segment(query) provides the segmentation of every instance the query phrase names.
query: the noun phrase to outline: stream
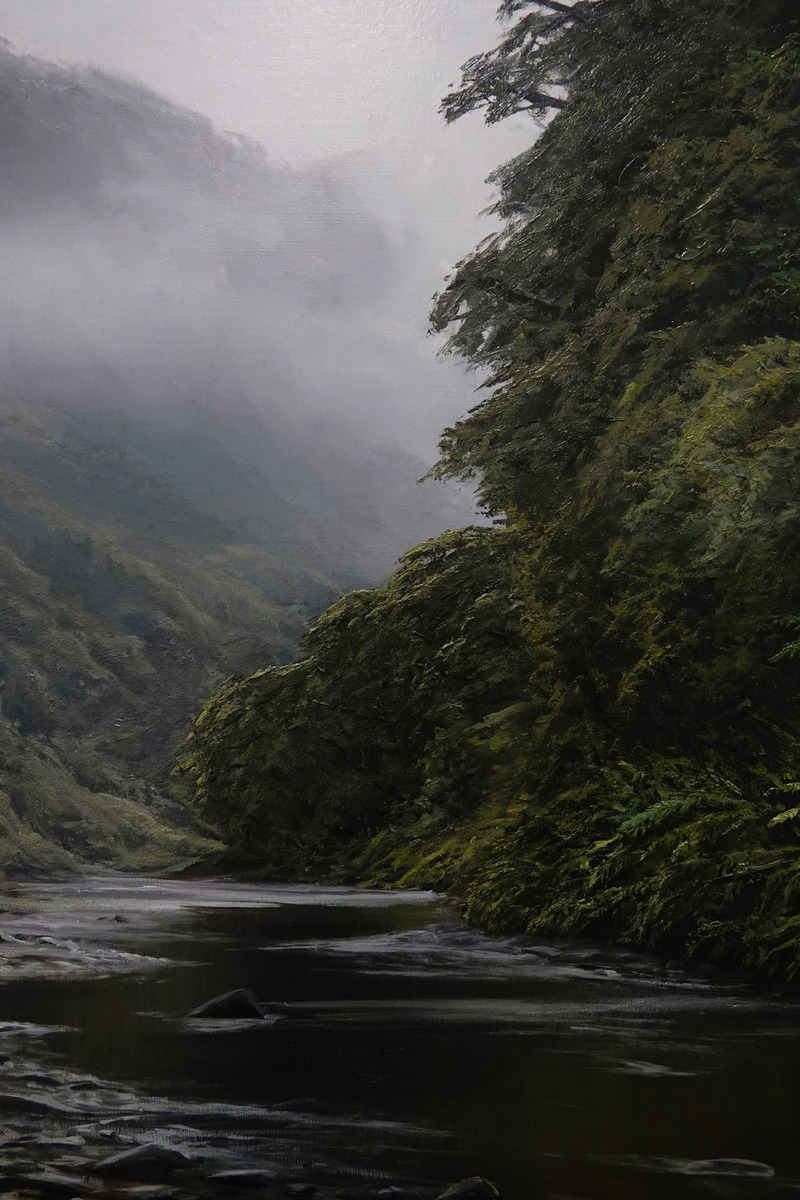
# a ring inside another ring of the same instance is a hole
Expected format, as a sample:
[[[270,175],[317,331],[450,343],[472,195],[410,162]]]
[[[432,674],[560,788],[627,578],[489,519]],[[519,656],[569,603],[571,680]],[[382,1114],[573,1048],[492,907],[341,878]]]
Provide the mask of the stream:
[[[705,978],[614,947],[484,936],[462,923],[452,902],[433,894],[96,876],[63,883],[9,883],[3,888],[0,959],[0,1196],[118,1196],[139,1199],[252,1196],[438,1197],[449,1185],[476,1175],[492,1181],[505,1200],[672,1200],[695,1196],[800,1196],[800,1005],[750,985]],[[249,988],[263,1003],[263,1020],[204,1020],[186,1015],[211,998],[236,988]],[[175,1153],[175,1162],[123,1172],[97,1164],[150,1143]]]

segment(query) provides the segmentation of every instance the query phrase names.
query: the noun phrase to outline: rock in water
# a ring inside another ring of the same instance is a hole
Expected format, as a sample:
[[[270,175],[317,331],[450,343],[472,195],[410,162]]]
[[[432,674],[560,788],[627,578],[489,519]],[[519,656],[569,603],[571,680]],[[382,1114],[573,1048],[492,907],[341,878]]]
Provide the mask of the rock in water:
[[[260,1002],[253,992],[247,989],[237,989],[212,999],[194,1009],[188,1014],[189,1018],[212,1019],[264,1019],[264,1013]]]
[[[0,1186],[3,1196],[11,1195],[21,1190],[27,1193],[32,1191],[40,1196],[51,1197],[55,1200],[62,1198],[80,1198],[93,1195],[100,1185],[88,1183],[84,1180],[45,1168],[40,1171],[3,1171],[0,1175]]]
[[[192,1160],[178,1150],[152,1143],[147,1143],[124,1151],[102,1160],[92,1168],[93,1172],[102,1175],[135,1178],[145,1178],[169,1172],[191,1165]]]
[[[259,1169],[243,1169],[231,1169],[213,1173],[208,1178],[214,1182],[228,1186],[244,1188],[270,1186],[278,1177],[275,1173]]]
[[[687,1174],[709,1176],[717,1176],[766,1179],[775,1177],[775,1169],[768,1164],[755,1160],[732,1158],[718,1158],[720,1159],[697,1160],[689,1163],[685,1169]]]
[[[500,1193],[492,1182],[482,1177],[473,1176],[452,1185],[437,1197],[437,1200],[499,1200]]]

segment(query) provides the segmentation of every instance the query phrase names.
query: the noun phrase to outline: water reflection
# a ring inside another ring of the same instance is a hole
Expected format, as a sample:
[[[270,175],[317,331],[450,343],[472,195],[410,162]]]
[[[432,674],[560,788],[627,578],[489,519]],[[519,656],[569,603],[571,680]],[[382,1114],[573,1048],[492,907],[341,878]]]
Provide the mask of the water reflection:
[[[197,1145],[237,1165],[267,1162],[394,1183],[438,1185],[476,1173],[492,1178],[509,1200],[539,1196],[650,1200],[697,1195],[794,1195],[800,1164],[796,1135],[800,1051],[798,1007],[741,986],[712,986],[634,955],[596,947],[485,938],[454,920],[452,906],[436,897],[322,889],[108,879],[18,889],[6,934],[30,953],[28,978],[9,979],[0,991],[0,1016],[32,1043],[28,1053],[34,1077],[47,1053],[62,1073],[57,1102],[73,1104],[75,1122],[125,1121],[132,1137],[167,1136],[172,1144]],[[269,1021],[193,1022],[185,1014],[211,996],[239,987],[249,988],[264,1001]],[[775,1169],[774,1178],[700,1171],[692,1164],[717,1159],[755,1160]],[[285,1111],[274,1108],[293,1096],[327,1100],[327,1112]]]

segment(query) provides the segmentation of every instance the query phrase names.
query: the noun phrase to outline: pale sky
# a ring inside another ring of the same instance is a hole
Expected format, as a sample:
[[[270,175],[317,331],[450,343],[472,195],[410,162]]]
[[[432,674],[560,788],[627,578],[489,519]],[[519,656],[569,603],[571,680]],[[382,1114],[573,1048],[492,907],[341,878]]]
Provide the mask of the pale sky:
[[[439,429],[474,403],[475,378],[434,360],[434,343],[425,335],[431,298],[447,270],[492,228],[479,214],[493,196],[484,179],[493,168],[529,145],[536,129],[524,116],[488,129],[476,114],[448,127],[437,111],[442,96],[459,77],[459,67],[468,57],[496,44],[495,0],[247,0],[0,0],[0,32],[16,51],[62,65],[86,64],[142,83],[180,105],[208,116],[221,131],[230,131],[262,143],[270,161],[302,169],[325,159],[378,219],[400,263],[390,291],[343,353],[350,373],[355,346],[364,345],[375,383],[376,409],[384,412],[388,434],[432,459]],[[381,400],[381,344],[391,344],[393,386]],[[396,366],[398,350],[410,360],[409,389],[400,405]],[[330,354],[324,370],[337,372]]]

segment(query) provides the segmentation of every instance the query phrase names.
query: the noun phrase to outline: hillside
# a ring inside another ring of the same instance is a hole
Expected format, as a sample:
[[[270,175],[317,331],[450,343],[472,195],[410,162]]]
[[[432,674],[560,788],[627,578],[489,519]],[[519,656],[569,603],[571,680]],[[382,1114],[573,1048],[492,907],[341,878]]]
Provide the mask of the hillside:
[[[235,530],[198,512],[122,452],[103,451],[58,439],[25,410],[8,406],[2,416],[3,503],[0,515],[2,571],[1,657],[3,766],[1,784],[15,816],[64,847],[102,856],[103,850],[80,825],[80,789],[149,802],[165,788],[173,745],[199,696],[231,672],[291,658],[308,613],[336,593],[334,582],[301,567],[289,570],[261,547],[243,542]],[[14,851],[5,840],[5,866],[22,865],[23,850]]]
[[[611,937],[682,960],[716,962],[792,978],[800,969],[800,807],[800,709],[798,702],[800,374],[797,188],[800,139],[800,36],[795,5],[779,0],[758,6],[714,0],[530,2],[502,6],[514,21],[496,49],[467,63],[462,87],[443,102],[448,117],[484,107],[490,121],[523,110],[554,117],[529,151],[497,171],[504,230],[459,264],[435,304],[434,323],[451,334],[450,349],[492,373],[481,403],[443,435],[441,474],[475,480],[499,527],[444,535],[409,552],[386,588],[347,595],[311,627],[302,665],[265,671],[221,689],[200,712],[185,747],[180,769],[197,809],[265,871],[450,888],[465,897],[469,917],[490,928]]]
[[[416,485],[426,466],[400,445],[377,443],[339,413],[335,395],[350,383],[329,371],[325,386],[302,376],[313,355],[293,359],[297,305],[311,293],[320,315],[304,332],[325,350],[349,314],[375,301],[377,282],[362,295],[349,293],[343,261],[385,273],[390,255],[379,228],[335,178],[270,164],[261,149],[215,131],[211,124],[130,82],[23,58],[0,48],[0,169],[4,183],[0,241],[12,284],[0,298],[0,467],[3,483],[0,499],[0,870],[67,868],[76,861],[156,868],[203,851],[191,816],[169,793],[169,772],[184,729],[204,697],[226,678],[295,659],[302,631],[341,591],[383,579],[407,541],[461,520],[470,506],[436,484]]]

